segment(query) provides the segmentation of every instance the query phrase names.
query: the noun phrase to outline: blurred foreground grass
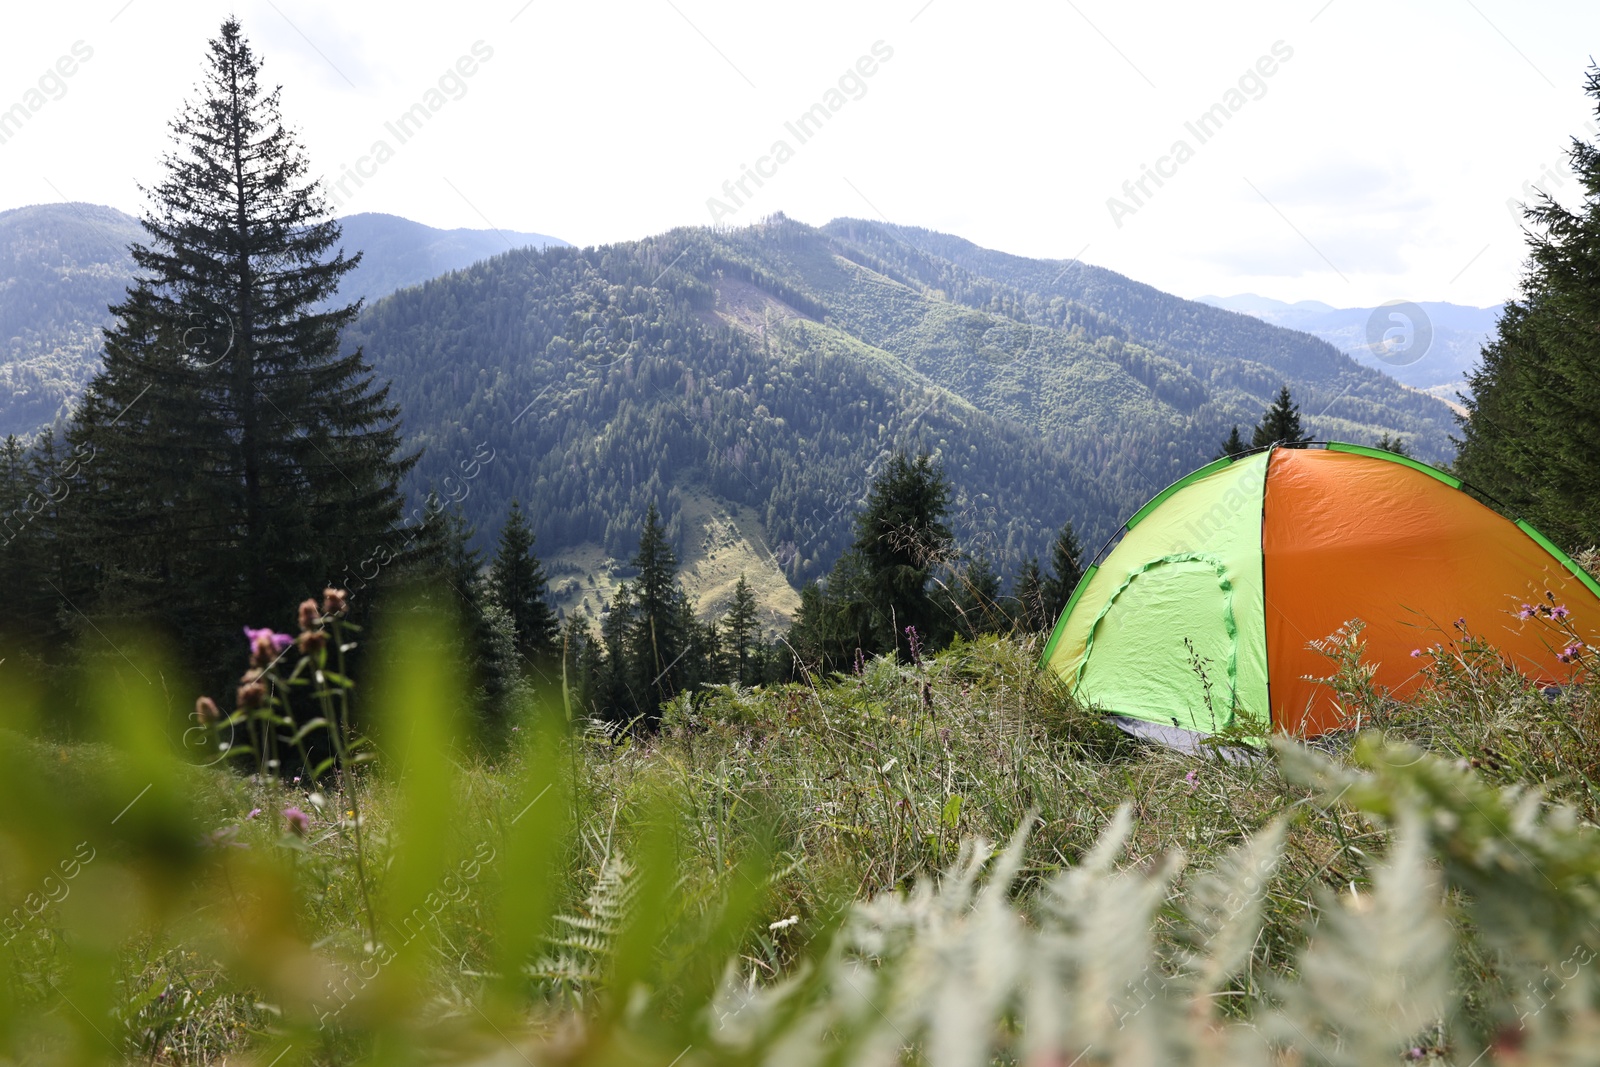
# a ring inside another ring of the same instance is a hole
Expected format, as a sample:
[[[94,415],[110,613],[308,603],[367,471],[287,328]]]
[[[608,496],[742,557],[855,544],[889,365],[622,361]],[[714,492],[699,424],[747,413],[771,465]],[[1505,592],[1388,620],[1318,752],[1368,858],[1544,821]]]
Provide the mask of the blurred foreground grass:
[[[1,1061],[23,1063],[641,1063],[1184,1063],[1567,1062],[1600,1032],[1592,958],[1600,949],[1600,841],[1593,832],[1596,699],[1577,687],[1554,698],[1531,690],[1468,640],[1436,650],[1423,695],[1400,704],[1364,684],[1357,635],[1329,655],[1348,709],[1383,731],[1307,748],[1285,742],[1252,759],[1193,757],[1134,744],[1042,679],[1029,643],[993,638],[911,665],[876,660],[857,677],[750,692],[724,687],[672,705],[658,737],[635,737],[568,720],[558,692],[532,702],[504,745],[475,738],[446,633],[416,617],[362,707],[376,759],[314,782],[243,776],[200,751],[156,653],[131,647],[93,683],[94,740],[58,741],[28,692],[0,693]]]

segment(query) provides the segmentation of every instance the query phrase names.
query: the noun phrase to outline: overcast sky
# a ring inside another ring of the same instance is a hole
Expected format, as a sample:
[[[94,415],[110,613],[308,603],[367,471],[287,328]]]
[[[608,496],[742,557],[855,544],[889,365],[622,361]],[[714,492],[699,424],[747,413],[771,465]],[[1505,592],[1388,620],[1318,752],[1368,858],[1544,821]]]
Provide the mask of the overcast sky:
[[[748,223],[776,210],[817,225],[840,215],[937,228],[1018,255],[1084,259],[1184,296],[1245,292],[1356,307],[1400,299],[1492,305],[1514,294],[1525,252],[1509,203],[1538,181],[1560,196],[1575,191],[1562,148],[1595,119],[1581,79],[1600,38],[1600,3],[1496,0],[1302,0],[1217,4],[1069,0],[1054,4],[938,0],[791,4],[682,0],[599,3],[481,0],[426,4],[243,0],[231,5],[173,0],[75,0],[11,7],[0,42],[0,111],[21,103],[29,117],[0,147],[0,208],[68,199],[139,211],[173,116],[198,79],[205,41],[231,9],[267,63],[264,78],[283,87],[286,118],[301,130],[315,170],[336,181],[348,166],[366,172],[339,212],[386,211],[436,226],[538,231],[584,245],[637,238],[679,225]],[[387,127],[419,103],[429,116],[403,142]],[[819,103],[828,115],[813,128],[786,127]],[[759,188],[744,168],[766,172]]]

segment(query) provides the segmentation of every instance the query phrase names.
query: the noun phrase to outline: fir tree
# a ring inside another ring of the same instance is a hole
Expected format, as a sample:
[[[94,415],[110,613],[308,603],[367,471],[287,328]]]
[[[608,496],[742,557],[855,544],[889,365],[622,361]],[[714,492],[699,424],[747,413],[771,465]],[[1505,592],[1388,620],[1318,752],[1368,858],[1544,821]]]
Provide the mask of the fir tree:
[[[1234,424],[1229,435],[1223,443],[1221,452],[1214,458],[1236,457],[1246,452],[1248,448],[1243,441],[1238,426]]]
[[[1397,455],[1409,457],[1409,453],[1402,437],[1397,434],[1393,436],[1385,431],[1375,443],[1374,447],[1381,450],[1390,452]]]
[[[870,489],[866,509],[857,519],[855,540],[851,550],[860,558],[860,585],[856,588],[868,611],[868,632],[861,635],[872,645],[865,650],[873,653],[902,647],[907,626],[915,628],[920,642],[931,649],[942,642],[947,626],[928,591],[929,579],[949,554],[952,536],[946,522],[950,489],[942,468],[925,452],[912,459],[904,453],[895,454]]]
[[[951,600],[958,631],[970,639],[982,634],[999,632],[1003,627],[1005,619],[999,603],[1001,592],[1001,581],[988,554],[981,551],[972,555],[963,569],[952,575],[953,593]]]
[[[142,221],[149,240],[130,249],[139,273],[106,333],[103,368],[90,384],[72,427],[72,442],[95,450],[84,481],[95,501],[76,542],[94,557],[101,607],[232,642],[242,622],[269,624],[290,617],[294,601],[335,578],[392,534],[402,513],[398,482],[416,458],[399,458],[398,415],[358,350],[341,356],[338,337],[360,305],[332,305],[341,278],[358,260],[334,251],[341,235],[300,145],[280,114],[279,90],[259,85],[261,63],[231,17],[210,44],[198,100],[188,102],[172,125],[175,143]]]
[[[1042,584],[1042,600],[1046,627],[1053,626],[1066,606],[1081,577],[1081,564],[1082,550],[1070,521],[1063,526],[1052,546],[1051,557],[1051,571]]]
[[[1014,583],[1012,595],[1014,626],[1029,633],[1041,631],[1050,623],[1046,621],[1043,582],[1037,557],[1032,557],[1023,564]]]
[[[677,561],[654,503],[648,508],[637,551],[631,562],[638,572],[633,582],[634,617],[626,646],[632,677],[634,697],[643,699],[648,724],[653,726],[660,706],[677,692],[688,665],[681,664],[693,636],[684,630],[684,598],[677,584]]]
[[[1251,448],[1259,448],[1275,444],[1297,444],[1311,440],[1310,436],[1303,433],[1299,408],[1292,400],[1289,388],[1285,383],[1275,400],[1268,408],[1261,421],[1253,430]]]
[[[738,684],[748,686],[760,681],[760,664],[758,660],[760,630],[756,597],[742,572],[734,590],[732,600],[723,621],[723,646],[727,654],[729,678]]]
[[[1572,550],[1600,542],[1600,353],[1600,221],[1600,146],[1573,137],[1568,159],[1582,190],[1582,203],[1572,211],[1545,194],[1524,208],[1531,263],[1521,285],[1521,297],[1507,303],[1479,363],[1469,377],[1455,469],[1468,483]],[[1590,66],[1584,87],[1600,117],[1600,65]]]
[[[553,664],[559,640],[559,623],[548,601],[548,582],[541,563],[534,553],[534,534],[518,502],[514,500],[499,535],[496,553],[489,570],[488,583],[491,596],[510,613],[514,628],[517,651],[527,665],[541,670]]]

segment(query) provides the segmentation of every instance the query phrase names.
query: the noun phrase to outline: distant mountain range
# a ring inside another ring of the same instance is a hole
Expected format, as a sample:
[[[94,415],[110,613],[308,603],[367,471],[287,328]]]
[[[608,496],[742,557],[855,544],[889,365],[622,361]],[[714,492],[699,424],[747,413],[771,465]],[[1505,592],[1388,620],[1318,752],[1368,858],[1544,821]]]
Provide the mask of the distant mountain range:
[[[1302,301],[1291,304],[1249,293],[1227,297],[1201,296],[1199,302],[1247,314],[1273,324],[1310,333],[1402,383],[1423,390],[1448,401],[1454,401],[1457,393],[1466,391],[1466,377],[1479,360],[1481,347],[1492,335],[1504,304],[1481,308],[1438,302],[1421,302],[1411,305],[1388,305],[1377,308],[1338,308],[1316,301]]]
[[[102,328],[111,321],[106,307],[122,298],[135,270],[127,249],[145,236],[136,218],[112,208],[80,203],[35,205],[0,212],[0,434],[29,434],[63,414],[98,367]],[[559,246],[565,242],[542,234],[461,229],[444,231],[390,215],[366,213],[343,218],[345,250],[366,252],[361,264],[344,279],[340,299],[374,299],[512,248]]]

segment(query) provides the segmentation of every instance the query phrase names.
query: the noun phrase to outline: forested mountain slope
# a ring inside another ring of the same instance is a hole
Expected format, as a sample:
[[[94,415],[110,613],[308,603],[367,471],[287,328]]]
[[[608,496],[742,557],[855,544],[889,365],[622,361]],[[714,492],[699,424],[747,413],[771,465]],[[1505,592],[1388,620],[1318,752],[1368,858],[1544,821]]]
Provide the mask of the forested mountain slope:
[[[121,299],[134,271],[126,246],[143,235],[135,219],[114,209],[88,204],[33,205],[0,213],[0,435],[30,432],[64,413],[99,365],[102,327],[109,321],[106,306]]]
[[[110,321],[108,306],[121,301],[135,271],[127,246],[147,239],[137,219],[113,208],[81,203],[32,205],[0,213],[0,434],[29,434],[66,413],[101,362],[101,331]],[[346,253],[364,252],[363,262],[343,280],[339,296],[342,301],[370,300],[514,247],[564,244],[544,234],[461,229],[442,230],[394,216],[366,213],[341,219]]]
[[[1294,389],[1315,433],[1361,442],[1399,431],[1423,457],[1445,455],[1450,412],[1435,400],[1404,389],[1309,336],[1170,296],[1099,269],[1003,256],[942,235],[843,220],[818,229],[779,217],[740,231],[681,229],[648,240],[596,248],[510,253],[379,302],[358,322],[351,335],[394,383],[412,441],[428,448],[413,489],[432,484],[457,496],[478,527],[493,529],[511,496],[529,503],[545,553],[598,544],[610,557],[626,557],[648,500],[658,499],[680,546],[700,536],[681,522],[686,493],[753,510],[765,534],[760,550],[794,582],[820,575],[849,541],[855,505],[890,449],[927,447],[944,459],[956,492],[957,531],[968,549],[988,551],[1006,571],[1044,549],[1067,518],[1093,546],[1163,485],[1213,457],[1231,423],[1253,424],[1284,381]]]

